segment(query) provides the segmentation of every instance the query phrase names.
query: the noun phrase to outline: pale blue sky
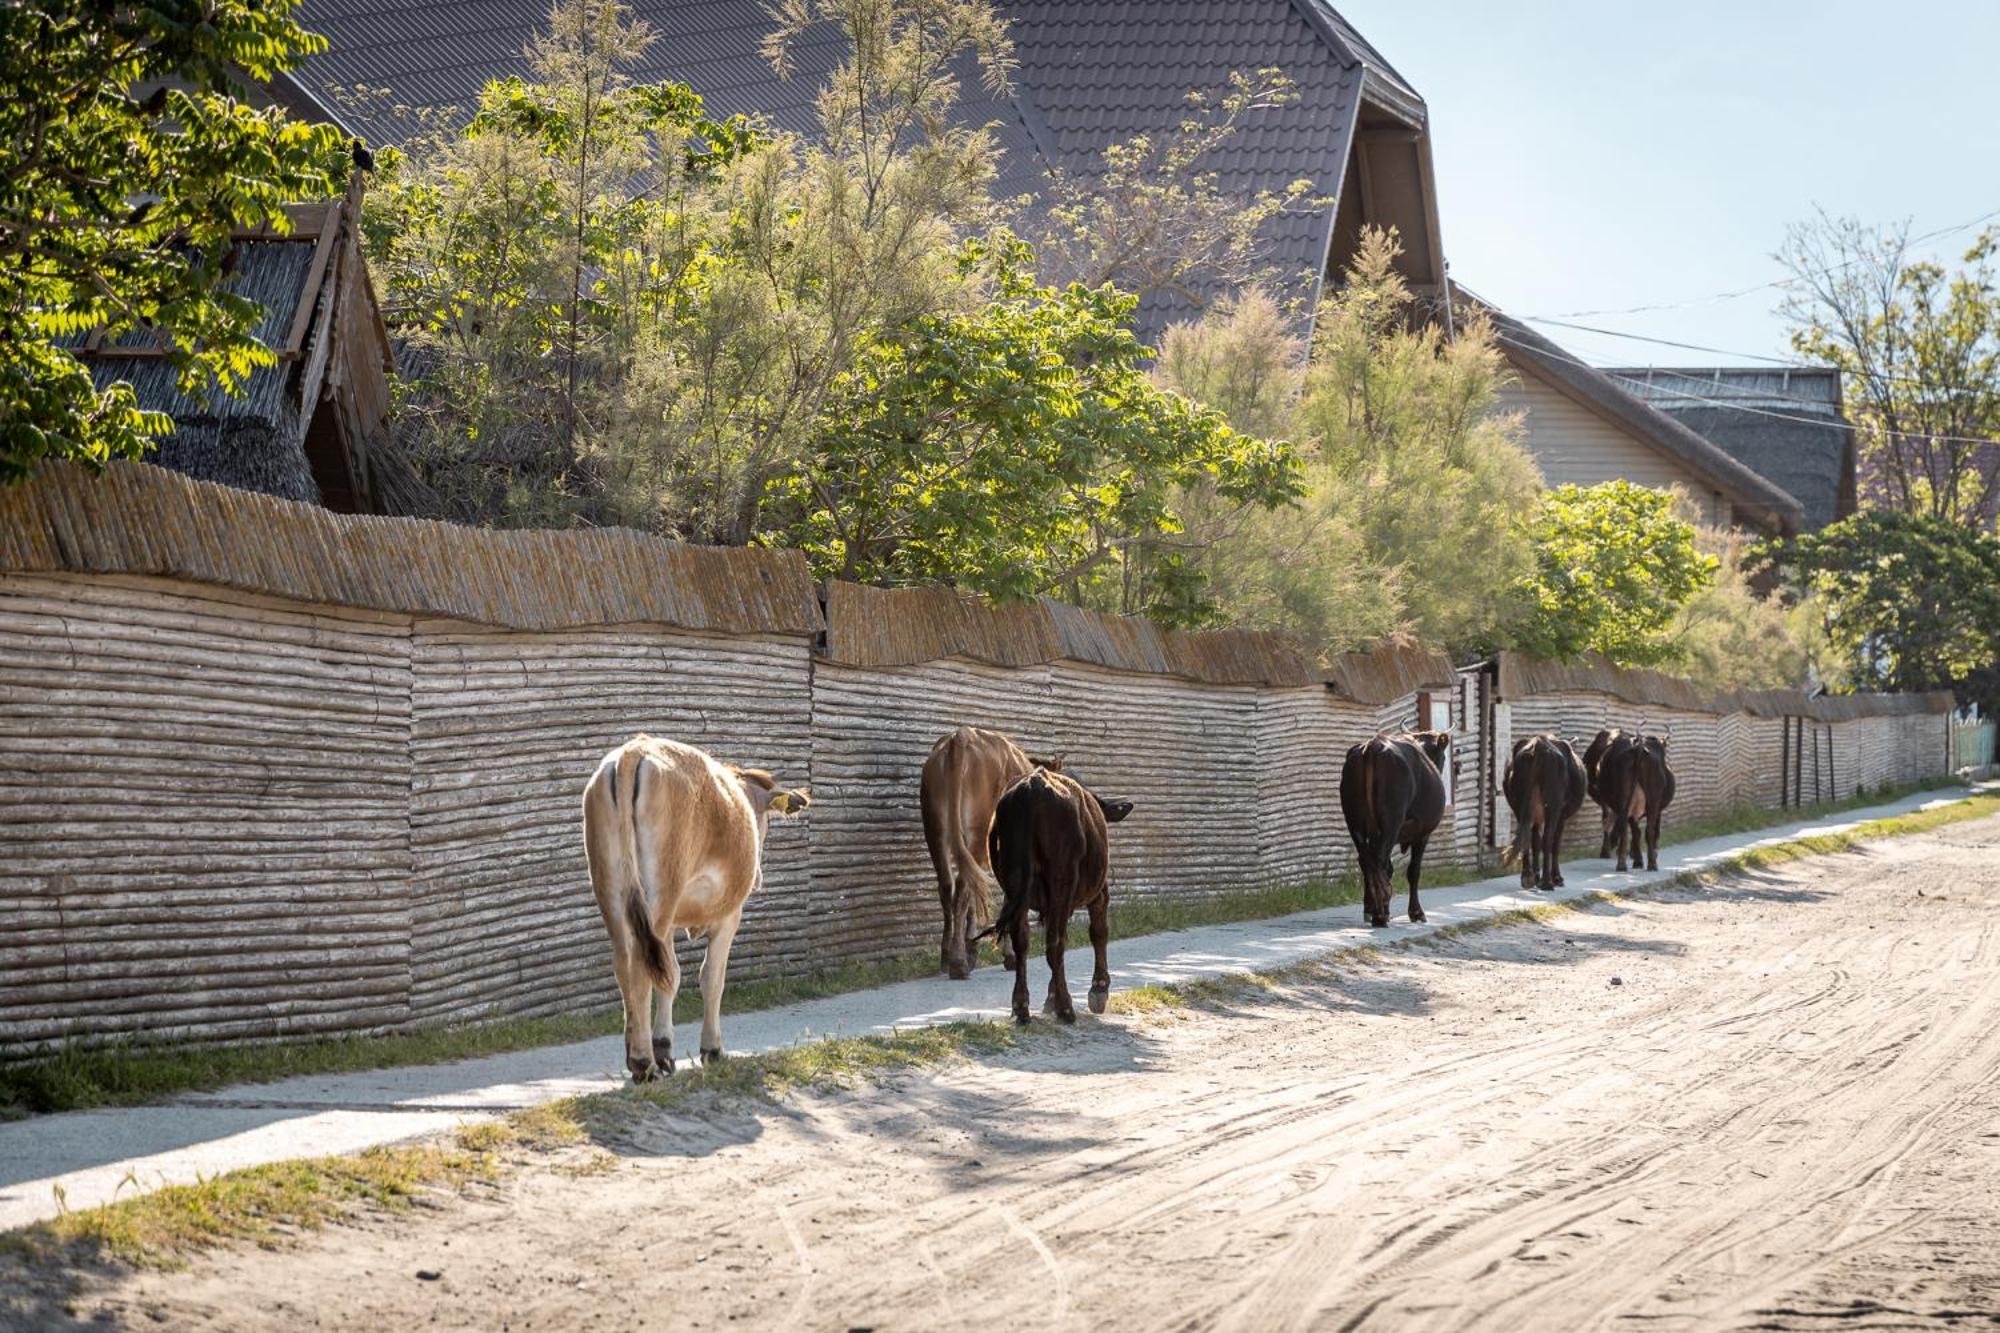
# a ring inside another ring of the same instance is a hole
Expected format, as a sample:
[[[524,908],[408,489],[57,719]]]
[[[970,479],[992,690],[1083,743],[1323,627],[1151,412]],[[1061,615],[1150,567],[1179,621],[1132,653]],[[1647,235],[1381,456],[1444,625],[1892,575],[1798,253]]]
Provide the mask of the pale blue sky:
[[[1456,279],[1518,317],[1683,302],[1764,283],[1781,275],[1772,259],[1789,221],[1809,216],[1815,205],[1881,222],[1909,216],[1920,233],[2000,211],[2000,1],[1821,2],[1590,3],[1580,0],[1337,0],[1333,2],[1426,98],[1431,111],[1445,250]],[[1785,355],[1784,326],[1772,309],[1779,293],[1766,289],[1738,299],[1663,311],[1582,316],[1578,322],[1763,355]],[[1717,364],[1735,359],[1537,325],[1546,334],[1596,364]],[[1956,257],[1975,232],[1959,232],[1929,247]]]

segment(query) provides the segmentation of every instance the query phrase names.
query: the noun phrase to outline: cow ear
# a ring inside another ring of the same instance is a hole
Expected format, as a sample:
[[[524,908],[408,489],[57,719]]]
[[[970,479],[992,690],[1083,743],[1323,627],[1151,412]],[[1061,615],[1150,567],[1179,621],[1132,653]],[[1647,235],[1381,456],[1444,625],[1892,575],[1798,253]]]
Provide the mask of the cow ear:
[[[1093,793],[1093,797],[1099,806],[1107,824],[1115,824],[1126,818],[1134,808],[1133,801],[1104,798]]]
[[[811,803],[807,789],[800,788],[772,792],[769,801],[769,809],[782,816],[794,815],[808,807]]]

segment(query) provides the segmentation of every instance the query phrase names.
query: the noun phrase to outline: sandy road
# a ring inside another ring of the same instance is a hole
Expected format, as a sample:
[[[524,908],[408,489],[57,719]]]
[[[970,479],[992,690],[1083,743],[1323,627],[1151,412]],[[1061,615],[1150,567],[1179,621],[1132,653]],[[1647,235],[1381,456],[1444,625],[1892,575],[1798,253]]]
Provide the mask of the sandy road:
[[[230,1252],[183,1272],[90,1284],[71,1307],[84,1324],[203,1328],[889,1328],[1132,1329],[2000,1327],[2000,818],[1684,892],[1408,949],[1184,1018],[1116,1018],[997,1061],[756,1114],[732,1108],[653,1118],[620,1137],[610,1169],[534,1168],[494,1192],[419,1215],[328,1232],[285,1252]]]

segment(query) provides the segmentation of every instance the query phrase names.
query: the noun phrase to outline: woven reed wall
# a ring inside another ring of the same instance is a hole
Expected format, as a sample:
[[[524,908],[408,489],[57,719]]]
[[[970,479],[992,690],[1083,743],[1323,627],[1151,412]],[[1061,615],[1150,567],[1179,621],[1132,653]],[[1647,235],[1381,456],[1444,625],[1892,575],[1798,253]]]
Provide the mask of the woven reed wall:
[[[0,574],[0,1050],[60,1037],[74,1028],[105,1036],[194,1031],[215,1039],[385,1028],[407,1017],[411,988],[411,868],[409,839],[410,643],[405,626],[382,616],[270,602],[217,590],[119,579]]]
[[[66,468],[0,495],[0,975],[0,1052],[68,1035],[267,1039],[610,1006],[616,997],[579,844],[579,789],[601,754],[640,730],[669,735],[812,786],[816,804],[802,820],[775,823],[765,873],[731,962],[735,977],[790,974],[931,945],[940,919],[916,803],[920,766],[934,739],[963,722],[1000,728],[1035,752],[1063,752],[1070,771],[1136,809],[1113,833],[1114,904],[1147,895],[1185,899],[1348,874],[1354,861],[1337,800],[1340,763],[1349,744],[1417,724],[1418,691],[1451,704],[1455,800],[1430,864],[1471,865],[1484,854],[1499,766],[1481,730],[1490,690],[1520,684],[1509,735],[1635,726],[1666,733],[1682,784],[1670,819],[1699,819],[1750,800],[1776,805],[1784,695],[1713,700],[1667,678],[1584,675],[1509,658],[1494,677],[1403,647],[1311,666],[1266,635],[1181,635],[1051,604],[986,609],[948,590],[833,589],[824,657],[811,652],[821,620],[795,557],[695,551],[631,534],[465,534],[434,524],[345,518],[133,466],[95,483]],[[1944,772],[1946,701],[1810,701],[1809,791],[1833,795]]]

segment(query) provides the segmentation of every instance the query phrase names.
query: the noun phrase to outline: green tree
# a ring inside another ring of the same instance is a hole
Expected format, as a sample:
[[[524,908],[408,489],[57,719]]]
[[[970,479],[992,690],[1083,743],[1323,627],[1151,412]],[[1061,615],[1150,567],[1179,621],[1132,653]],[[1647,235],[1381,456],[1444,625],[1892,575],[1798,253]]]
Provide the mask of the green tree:
[[[1321,648],[1341,651],[1390,635],[1413,634],[1455,650],[1486,651],[1513,617],[1517,586],[1533,565],[1522,521],[1534,508],[1540,476],[1520,443],[1518,420],[1494,409],[1506,367],[1489,324],[1474,317],[1451,339],[1420,316],[1414,296],[1394,267],[1399,248],[1392,234],[1370,231],[1346,280],[1320,308],[1311,363],[1283,365],[1272,308],[1243,303],[1214,312],[1201,331],[1170,335],[1163,371],[1188,392],[1217,394],[1249,419],[1263,420],[1288,401],[1286,434],[1301,442],[1306,492],[1297,506],[1241,516],[1241,534],[1220,543],[1209,563],[1222,605],[1233,620],[1290,632]]]
[[[1110,289],[1038,287],[1028,270],[1031,248],[1003,233],[995,243],[969,242],[959,251],[962,269],[981,275],[990,297],[977,311],[918,317],[902,336],[877,343],[837,384],[812,445],[785,483],[792,519],[770,537],[803,549],[826,574],[876,583],[950,582],[1003,599],[1054,591],[1179,623],[1200,623],[1211,611],[1176,502],[1198,486],[1238,504],[1274,506],[1295,495],[1296,461],[1289,446],[1240,435],[1215,411],[1155,385],[1143,369],[1150,354],[1128,327],[1136,298]]]
[[[278,109],[254,110],[231,95],[238,78],[268,79],[323,45],[293,22],[296,0],[155,0],[147,5],[40,0],[0,6],[0,295],[0,483],[22,480],[45,458],[70,458],[92,463],[141,455],[172,423],[140,408],[126,382],[101,387],[68,348],[94,327],[112,339],[134,334],[158,338],[191,393],[210,387],[231,391],[274,356],[251,333],[263,310],[226,287],[232,234],[243,228],[286,225],[282,204],[336,193],[345,143],[331,128],[293,123]]]
[[[617,522],[732,545],[755,538],[766,497],[813,437],[827,393],[873,344],[920,317],[976,304],[952,261],[957,235],[987,222],[994,147],[988,132],[960,127],[950,114],[968,58],[994,87],[1004,86],[1009,57],[1004,31],[977,0],[804,0],[779,7],[767,53],[782,74],[804,30],[827,23],[844,33],[850,53],[818,95],[819,133],[802,139],[710,117],[688,87],[632,83],[626,72],[654,37],[616,0],[564,0],[532,54],[530,79],[489,86],[469,127],[415,145],[380,192],[370,246],[391,293],[392,318],[418,341],[422,372],[406,395],[404,440],[458,518],[483,522]]]
[[[1815,599],[1835,656],[1831,677],[1851,689],[1921,690],[1948,687],[2000,659],[2000,539],[1944,518],[1873,509],[1764,553],[1787,567]]]
[[[1713,579],[1694,594],[1685,605],[1672,632],[1675,668],[1712,688],[1727,690],[1804,687],[1817,641],[1814,623],[1816,608],[1810,599],[1796,600],[1760,590],[1754,578],[1758,563],[1749,540],[1738,530],[1703,528],[1697,530],[1697,549],[1718,561]],[[1683,517],[1695,510],[1691,504],[1684,506]]]
[[[1855,426],[1864,461],[1868,498],[1903,512],[1971,523],[1992,529],[2000,509],[2000,297],[1992,262],[2000,237],[1988,230],[1967,250],[1957,271],[1914,258],[1907,224],[1874,231],[1854,220],[1821,217],[1792,228],[1779,258],[1792,275],[1783,309],[1793,323],[1792,344],[1802,355],[1842,371],[1845,408]]]
[[[1684,651],[1671,632],[1690,599],[1713,582],[1720,560],[1698,550],[1694,525],[1676,514],[1676,498],[1671,492],[1643,487],[1620,479],[1585,488],[1568,483],[1544,494],[1528,529],[1535,548],[1534,571],[1520,586],[1528,610],[1515,635],[1516,646],[1542,657],[1566,661],[1586,652],[1598,652],[1621,666],[1655,666],[1679,661]]]

